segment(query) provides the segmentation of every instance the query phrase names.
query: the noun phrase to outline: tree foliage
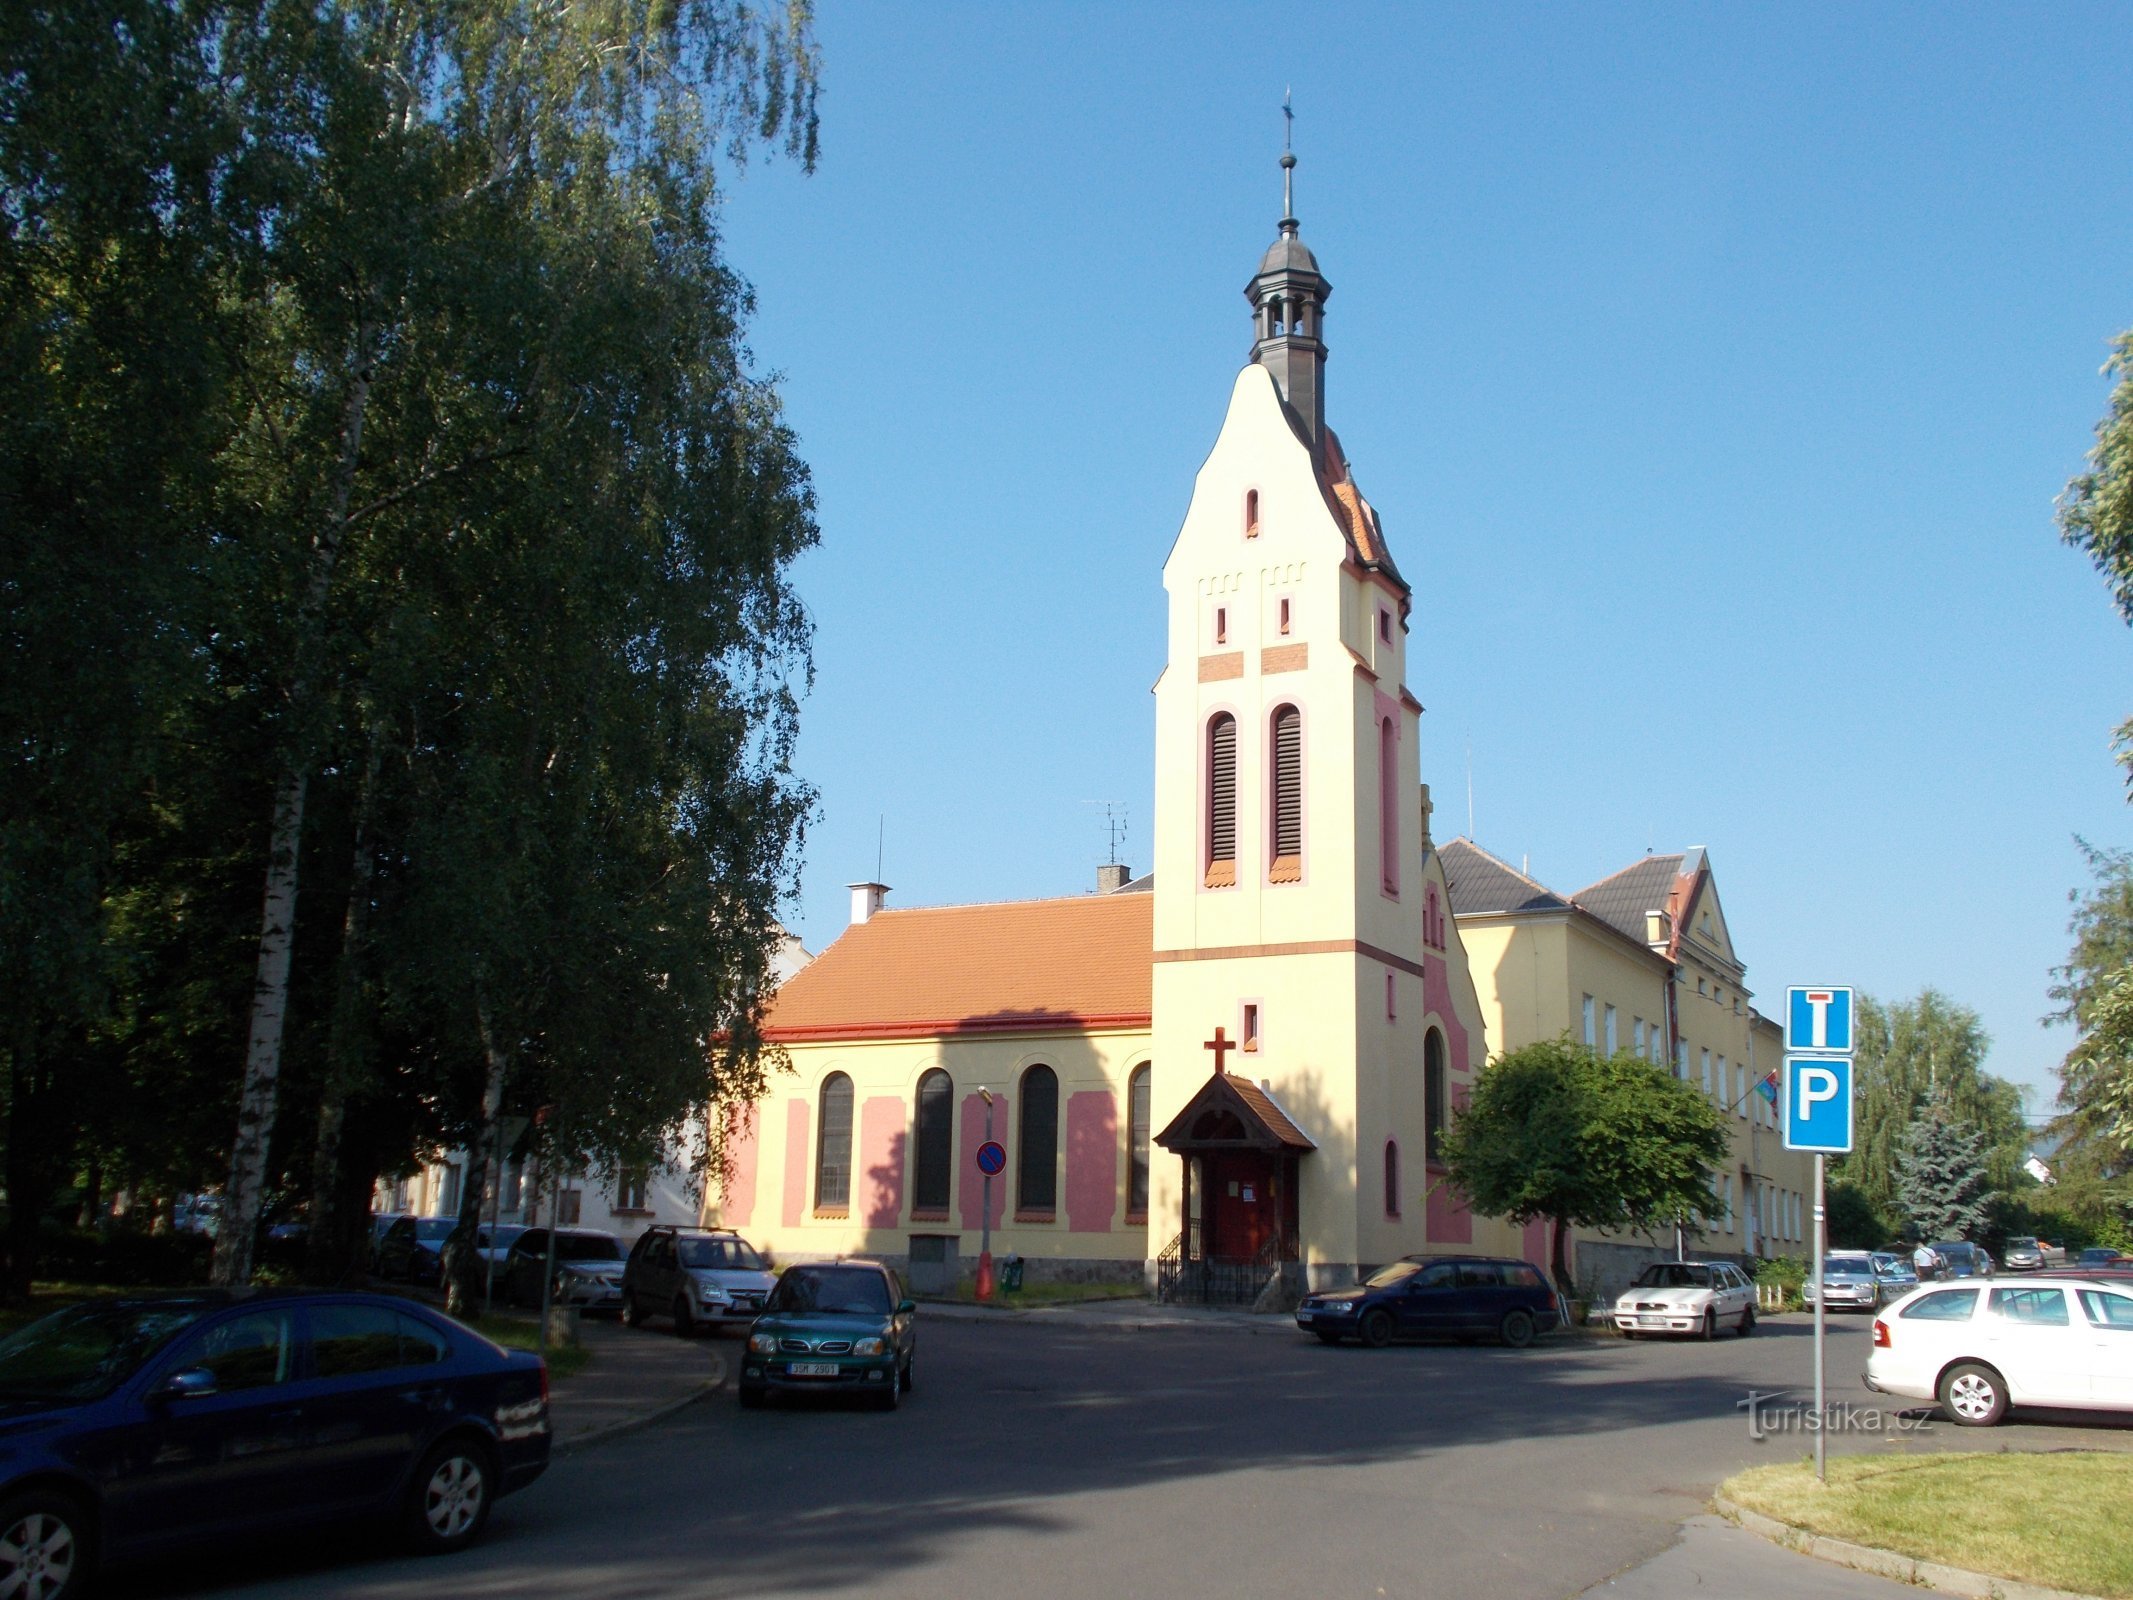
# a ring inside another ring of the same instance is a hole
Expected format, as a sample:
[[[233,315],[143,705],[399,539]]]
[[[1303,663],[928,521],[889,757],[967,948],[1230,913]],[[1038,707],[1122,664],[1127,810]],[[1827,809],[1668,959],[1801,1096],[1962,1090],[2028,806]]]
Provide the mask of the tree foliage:
[[[2096,847],[2077,839],[2093,876],[2089,888],[2071,893],[2074,910],[2068,927],[2074,941],[2066,964],[2056,969],[2050,995],[2060,1006],[2047,1020],[2073,1024],[2078,1038],[2059,1066],[2061,1159],[2074,1167],[2095,1167],[2103,1177],[2133,1167],[2133,852]]]
[[[1985,1228],[1992,1185],[1987,1171],[1985,1139],[1976,1125],[1956,1115],[1945,1095],[1939,1095],[1917,1114],[1907,1129],[1897,1168],[1898,1199],[1914,1230],[1925,1241],[1967,1240]]]
[[[2106,415],[2096,428],[2097,442],[2089,456],[2089,470],[2071,479],[2059,502],[2058,521],[2063,541],[2087,553],[2105,579],[2121,617],[2133,625],[2133,329],[2117,336],[2103,372],[2117,379]],[[2133,719],[2118,728],[2119,759],[2128,766],[2129,782],[2133,782]]]
[[[1555,1225],[1551,1270],[1560,1289],[1572,1290],[1563,1238],[1568,1227],[1649,1230],[1708,1212],[1716,1171],[1731,1153],[1727,1122],[1706,1097],[1659,1067],[1626,1052],[1607,1058],[1565,1038],[1528,1045],[1495,1058],[1478,1076],[1467,1107],[1455,1116],[1444,1140],[1444,1159],[1450,1180],[1480,1213],[1522,1223],[1544,1218]]]
[[[763,12],[745,0],[596,3],[94,0],[6,12],[0,33],[0,504],[8,749],[0,830],[0,956],[51,981],[9,986],[0,1037],[8,1062],[11,1221],[26,1230],[85,1159],[124,1185],[230,1188],[218,1275],[244,1277],[260,1211],[308,1197],[345,1240],[372,1179],[436,1143],[475,1143],[503,1111],[555,1105],[577,1151],[611,1167],[666,1149],[708,1101],[754,1091],[777,905],[791,886],[811,795],[789,769],[810,636],[787,570],[815,537],[807,470],[743,342],[751,295],[719,251],[716,168],[766,141],[813,165],[816,67],[805,4]],[[101,1085],[123,1112],[88,1116]]]

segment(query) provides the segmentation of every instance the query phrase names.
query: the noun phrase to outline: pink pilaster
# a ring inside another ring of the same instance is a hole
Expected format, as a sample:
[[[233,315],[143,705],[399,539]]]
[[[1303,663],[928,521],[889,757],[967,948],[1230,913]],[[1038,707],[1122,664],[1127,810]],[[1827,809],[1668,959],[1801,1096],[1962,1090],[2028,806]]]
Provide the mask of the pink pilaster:
[[[1065,1196],[1068,1228],[1077,1232],[1109,1232],[1119,1196],[1118,1170],[1119,1148],[1115,1097],[1106,1089],[1071,1094],[1067,1103]]]
[[[785,1227],[798,1227],[803,1220],[809,1183],[810,1107],[805,1099],[794,1098],[787,1101],[787,1118],[782,1219]]]
[[[726,1137],[727,1170],[721,1189],[719,1216],[721,1225],[744,1229],[751,1224],[755,1202],[759,1159],[759,1119],[757,1105],[750,1104],[734,1109],[729,1115]]]
[[[895,1097],[871,1097],[862,1103],[860,1121],[860,1165],[864,1183],[866,1225],[871,1228],[895,1228],[901,1219],[904,1159],[907,1134],[903,1100]]]

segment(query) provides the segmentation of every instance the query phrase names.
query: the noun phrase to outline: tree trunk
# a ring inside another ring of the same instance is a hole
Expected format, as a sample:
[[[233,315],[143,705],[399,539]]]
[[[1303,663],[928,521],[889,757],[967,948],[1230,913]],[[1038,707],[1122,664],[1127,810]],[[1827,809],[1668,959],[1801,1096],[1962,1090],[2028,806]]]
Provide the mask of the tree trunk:
[[[476,1013],[486,1066],[480,1116],[469,1152],[458,1226],[446,1243],[444,1260],[448,1313],[464,1317],[476,1314],[483,1297],[483,1262],[474,1245],[482,1222],[487,1185],[488,1167],[497,1134],[507,1059],[496,1045],[485,998],[477,994]]]
[[[102,1206],[103,1168],[100,1156],[92,1155],[88,1160],[85,1171],[82,1194],[77,1214],[77,1227],[85,1231],[98,1225]]]
[[[330,512],[314,543],[309,578],[296,631],[297,658],[285,698],[291,733],[282,771],[277,781],[245,1076],[211,1278],[219,1286],[246,1285],[251,1275],[276,1108],[297,905],[302,819],[312,758],[307,729],[314,665],[327,597],[345,534],[370,388],[370,324],[358,323],[355,357]]]
[[[1563,1217],[1552,1218],[1551,1272],[1557,1288],[1566,1301],[1574,1297],[1574,1287],[1566,1260],[1567,1222]]]

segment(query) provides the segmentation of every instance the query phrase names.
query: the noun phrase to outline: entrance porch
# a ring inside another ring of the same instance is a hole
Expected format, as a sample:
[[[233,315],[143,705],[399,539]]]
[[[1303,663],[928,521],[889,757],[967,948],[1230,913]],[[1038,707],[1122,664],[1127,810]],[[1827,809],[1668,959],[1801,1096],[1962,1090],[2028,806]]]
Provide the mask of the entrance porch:
[[[1161,1301],[1263,1307],[1293,1302],[1302,1289],[1299,1167],[1315,1146],[1263,1088],[1218,1070],[1154,1141],[1183,1162],[1180,1231],[1158,1256],[1157,1293]]]

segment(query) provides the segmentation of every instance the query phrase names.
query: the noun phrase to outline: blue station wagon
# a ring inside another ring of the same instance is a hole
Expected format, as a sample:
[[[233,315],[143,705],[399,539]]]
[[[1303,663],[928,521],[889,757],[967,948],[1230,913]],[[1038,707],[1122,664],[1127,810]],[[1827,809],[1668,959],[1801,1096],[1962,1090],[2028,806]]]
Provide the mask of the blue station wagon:
[[[1409,1256],[1384,1266],[1355,1288],[1307,1295],[1295,1311],[1297,1326],[1330,1344],[1352,1337],[1379,1348],[1397,1338],[1495,1338],[1512,1347],[1523,1347],[1560,1325],[1560,1304],[1540,1270],[1528,1262],[1507,1258]]]

